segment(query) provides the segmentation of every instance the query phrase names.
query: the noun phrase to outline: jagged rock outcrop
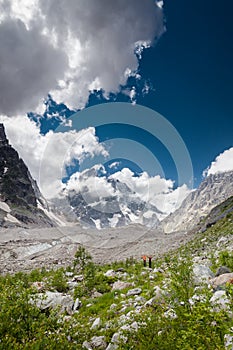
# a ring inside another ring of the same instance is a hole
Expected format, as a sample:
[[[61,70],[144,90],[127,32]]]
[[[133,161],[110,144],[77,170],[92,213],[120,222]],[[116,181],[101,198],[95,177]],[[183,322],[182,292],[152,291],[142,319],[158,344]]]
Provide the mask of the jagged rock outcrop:
[[[12,226],[24,224],[36,224],[52,226],[53,224],[51,220],[38,208],[38,202],[44,205],[41,201],[42,196],[35,181],[33,179],[27,167],[22,159],[20,159],[17,152],[9,143],[5,133],[4,125],[0,123],[0,205],[0,226]]]
[[[209,176],[203,180],[198,189],[190,193],[179,208],[178,210],[171,214],[163,221],[161,225],[165,233],[168,233],[182,231],[188,231],[192,229],[203,219],[209,214],[212,209],[233,195],[233,171],[229,171],[231,172],[226,172],[214,174]]]

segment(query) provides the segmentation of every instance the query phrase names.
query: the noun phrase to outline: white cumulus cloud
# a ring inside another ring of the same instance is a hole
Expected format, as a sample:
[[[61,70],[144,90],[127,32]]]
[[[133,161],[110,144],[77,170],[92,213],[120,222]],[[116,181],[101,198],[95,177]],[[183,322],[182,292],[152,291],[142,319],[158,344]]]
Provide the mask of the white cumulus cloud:
[[[49,92],[57,102],[63,102],[68,106],[74,108],[84,107],[88,99],[89,90],[96,88],[105,90],[106,94],[118,91],[120,84],[125,84],[127,77],[126,71],[136,72],[138,65],[138,59],[135,53],[135,48],[149,47],[153,42],[155,37],[159,37],[164,31],[163,11],[161,1],[147,0],[68,0],[0,0],[0,43],[1,47],[0,56],[0,113],[10,115],[27,112],[35,108]]]
[[[205,170],[203,175],[205,176],[207,175],[208,176],[212,174],[215,174],[220,172],[233,171],[233,147],[232,147],[229,149],[224,151],[224,152],[217,156],[215,160],[211,163],[210,167]]]
[[[92,205],[106,200],[110,197],[114,197],[120,204],[127,196],[129,201],[140,199],[148,204],[156,207],[161,213],[158,219],[162,219],[179,207],[182,202],[190,192],[190,190],[185,184],[181,187],[174,189],[174,185],[173,181],[164,179],[159,176],[150,177],[145,171],[139,176],[134,176],[134,174],[129,168],[124,168],[121,170],[108,177],[106,176],[98,177],[98,171],[102,169],[103,165],[96,165],[96,166],[82,172],[78,172],[72,175],[66,186],[66,192],[74,191],[82,195],[87,204]],[[123,187],[119,185],[115,187],[111,185],[111,180],[117,181],[127,186]],[[126,189],[127,187],[131,190],[129,193]]]
[[[97,156],[102,154],[105,158],[108,154],[103,144],[99,143],[98,139],[95,135],[95,129],[91,127],[77,132],[73,130],[62,133],[58,133],[51,131],[45,135],[41,135],[39,128],[36,123],[30,120],[25,115],[11,118],[5,117],[0,117],[0,121],[4,123],[6,129],[6,133],[11,145],[17,150],[20,156],[25,162],[29,169],[33,177],[37,182],[43,194],[47,198],[51,198],[57,196],[63,187],[62,178],[66,176],[66,166],[71,165],[74,158],[82,162],[85,158]]]

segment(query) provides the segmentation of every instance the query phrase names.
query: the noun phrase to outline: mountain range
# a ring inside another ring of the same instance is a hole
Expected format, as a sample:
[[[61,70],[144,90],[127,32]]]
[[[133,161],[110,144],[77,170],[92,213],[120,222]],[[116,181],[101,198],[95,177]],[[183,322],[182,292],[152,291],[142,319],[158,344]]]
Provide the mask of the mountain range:
[[[48,202],[43,197],[36,183],[33,179],[27,167],[14,148],[10,146],[5,133],[4,125],[0,123],[0,226],[5,227],[15,227],[72,226],[78,225],[88,229],[93,228],[101,229],[123,227],[130,225],[141,225],[146,229],[154,230],[168,234],[175,232],[186,232],[191,230],[195,227],[209,214],[211,210],[225,200],[233,195],[233,172],[224,172],[206,177],[197,189],[190,192],[178,209],[168,215],[162,212],[155,206],[141,199],[124,183],[111,177],[107,180],[113,191],[114,195],[97,199],[91,196],[88,188],[84,188],[81,193],[74,190],[64,190],[60,197]],[[98,172],[94,167],[82,173],[84,177],[93,176],[93,172]]]

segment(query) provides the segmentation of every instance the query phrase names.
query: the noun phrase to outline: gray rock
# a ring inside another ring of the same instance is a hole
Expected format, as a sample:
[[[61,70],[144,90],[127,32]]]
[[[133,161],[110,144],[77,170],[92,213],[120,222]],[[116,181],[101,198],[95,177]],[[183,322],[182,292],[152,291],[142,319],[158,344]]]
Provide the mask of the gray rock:
[[[151,306],[155,306],[159,304],[159,303],[164,301],[164,293],[160,287],[159,286],[155,286],[154,289],[154,297],[153,297],[145,303],[146,308],[147,307]]]
[[[224,236],[220,237],[220,238],[217,243],[216,246],[219,248],[228,243],[228,241],[227,237]]]
[[[142,304],[146,302],[146,299],[145,298],[140,296],[136,296],[135,298],[135,302]]]
[[[213,279],[214,275],[210,268],[204,265],[202,265],[196,264],[198,265],[194,265],[193,269],[194,279],[195,283],[199,283],[208,282],[212,277]]]
[[[176,319],[177,317],[177,316],[174,310],[173,309],[169,309],[164,313],[164,317],[172,319]]]
[[[113,270],[108,270],[105,274],[104,272],[104,276],[109,277],[115,277],[116,276],[116,272]]]
[[[73,308],[73,311],[76,311],[80,308],[82,304],[79,298],[78,297],[75,301]]]
[[[112,291],[118,290],[122,290],[128,288],[132,286],[132,283],[120,281],[116,281],[116,283],[115,281],[112,287]]]
[[[120,311],[122,313],[123,313],[127,310],[128,306],[123,306]]]
[[[85,341],[84,341],[82,345],[84,349],[85,348],[88,350],[92,350],[91,344],[89,342]]]
[[[91,346],[95,349],[106,349],[107,345],[106,340],[105,342],[105,337],[103,336],[95,336],[91,338]]]
[[[103,294],[97,291],[94,291],[92,295],[92,298],[98,298],[102,296]]]
[[[218,268],[216,272],[215,277],[217,277],[224,274],[229,273],[231,273],[231,271],[228,267],[224,266],[222,266]]]
[[[73,272],[67,271],[65,272],[65,276],[69,277],[73,277],[74,273],[73,275]]]
[[[117,332],[113,334],[111,341],[112,344],[116,345],[120,343],[122,341],[126,343],[127,341],[127,337],[125,336],[121,333],[119,332]]]
[[[164,272],[165,271],[161,268],[154,268],[153,273],[158,274],[163,274]]]
[[[117,306],[118,305],[113,303],[110,307],[110,310],[114,310]]]
[[[136,331],[138,331],[138,327],[139,329],[138,324],[135,320],[131,325],[131,328]]]
[[[67,283],[69,290],[74,290],[78,285],[78,283],[77,282],[69,281]]]
[[[157,299],[158,298],[154,297],[152,298],[145,303],[145,306],[148,307],[156,306],[158,303],[157,304]]]
[[[115,344],[118,344],[120,340],[120,334],[118,333],[114,333],[112,337],[111,342]]]
[[[155,286],[154,289],[153,293],[155,298],[159,300],[160,299],[161,299],[164,293],[162,289],[158,286]]]
[[[134,288],[136,289],[132,289],[127,292],[127,296],[130,296],[137,295],[141,294],[142,291],[141,288]]]
[[[233,335],[227,334],[224,335],[224,339],[225,349],[228,350],[233,350]]]
[[[228,311],[230,306],[230,301],[226,294],[226,292],[222,290],[217,290],[219,291],[216,291],[212,297],[211,296],[210,302],[213,306],[214,307],[214,311],[218,312],[219,311],[223,310]]]
[[[119,328],[123,331],[125,331],[130,332],[131,330],[131,326],[127,324],[124,325]]]
[[[73,308],[74,302],[71,296],[69,295],[64,294],[56,292],[52,292],[48,291],[44,293],[40,293],[31,298],[31,303],[35,304],[36,306],[42,310],[52,308],[54,309],[59,307],[61,312],[66,312],[71,315],[72,313],[73,315]]]
[[[72,280],[72,282],[82,282],[84,278],[84,276],[82,275],[75,275]]]
[[[100,318],[96,318],[91,327],[92,331],[93,329],[97,329],[100,328],[101,324],[101,319]]]

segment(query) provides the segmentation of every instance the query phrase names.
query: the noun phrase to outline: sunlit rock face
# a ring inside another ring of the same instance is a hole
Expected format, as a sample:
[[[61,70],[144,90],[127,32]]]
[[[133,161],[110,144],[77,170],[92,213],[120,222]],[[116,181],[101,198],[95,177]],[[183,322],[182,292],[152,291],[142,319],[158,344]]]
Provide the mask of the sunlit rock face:
[[[0,123],[0,199],[1,203],[0,208],[1,213],[0,218],[0,226],[10,226],[26,224],[42,224],[51,226],[52,224],[51,220],[38,208],[38,202],[41,202],[42,197],[36,183],[33,179],[28,169],[23,160],[19,158],[17,151],[9,144],[5,132],[4,125]]]
[[[197,190],[190,193],[186,199],[183,202],[179,209],[169,216],[162,222],[162,226],[166,234],[167,233],[182,231],[188,231],[192,229],[207,215],[208,215],[213,208],[227,199],[231,196],[233,196],[233,171],[228,171],[230,172],[225,172],[213,174],[204,179]]]

